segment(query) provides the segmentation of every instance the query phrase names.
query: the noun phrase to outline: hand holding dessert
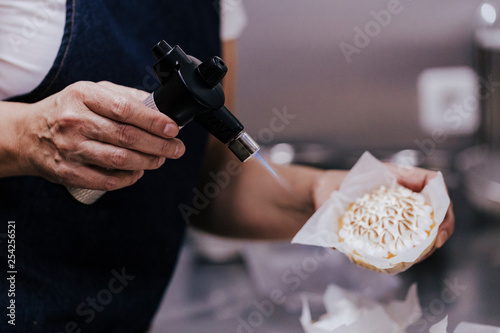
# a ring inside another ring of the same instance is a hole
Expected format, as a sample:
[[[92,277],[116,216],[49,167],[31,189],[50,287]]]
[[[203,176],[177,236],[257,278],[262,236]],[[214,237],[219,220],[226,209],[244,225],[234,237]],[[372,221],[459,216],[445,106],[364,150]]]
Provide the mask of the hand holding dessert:
[[[447,190],[441,173],[418,168],[405,168],[382,163],[366,152],[349,172],[339,171],[327,171],[319,180],[313,190],[313,196],[317,210],[295,237],[293,242],[336,248],[350,258],[353,262],[373,270],[394,274],[405,270],[415,263],[424,259],[436,249],[442,246],[453,232],[454,226],[454,218]]]
[[[397,183],[415,192],[419,192],[424,188],[428,181],[437,175],[436,171],[419,168],[413,168],[409,169],[391,164],[386,164],[387,168],[397,177]],[[331,170],[326,172],[316,185],[313,193],[316,209],[328,200],[332,192],[338,190],[348,171]],[[438,236],[432,250],[425,257],[429,255],[437,248],[441,248],[454,232],[454,223],[455,219],[451,203],[444,220],[439,227]]]

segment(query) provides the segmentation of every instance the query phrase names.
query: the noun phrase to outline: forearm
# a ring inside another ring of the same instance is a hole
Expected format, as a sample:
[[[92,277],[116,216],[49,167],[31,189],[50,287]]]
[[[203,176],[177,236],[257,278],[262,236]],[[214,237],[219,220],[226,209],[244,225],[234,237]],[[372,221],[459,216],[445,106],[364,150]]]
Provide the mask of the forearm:
[[[220,186],[218,195],[210,201],[209,205],[193,217],[193,222],[200,228],[224,236],[244,238],[273,239],[288,239],[292,237],[315,211],[313,190],[324,171],[300,166],[273,166],[279,177],[274,176],[254,158],[242,164],[238,164],[237,169],[232,168],[230,172],[224,170],[231,163],[239,163],[229,158],[224,165],[220,164],[220,171],[233,174],[225,187]],[[202,189],[212,180],[208,176],[200,187]],[[217,173],[212,171],[212,175]]]

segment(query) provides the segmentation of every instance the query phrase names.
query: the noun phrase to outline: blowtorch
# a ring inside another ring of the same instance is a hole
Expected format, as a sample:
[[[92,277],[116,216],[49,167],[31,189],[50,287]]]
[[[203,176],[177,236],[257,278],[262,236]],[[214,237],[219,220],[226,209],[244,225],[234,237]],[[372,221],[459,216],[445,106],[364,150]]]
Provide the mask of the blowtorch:
[[[229,148],[238,158],[242,163],[248,159],[260,149],[259,145],[244,131],[244,127],[224,105],[225,97],[222,87],[220,83],[227,72],[227,67],[221,58],[215,56],[208,60],[203,62],[192,56],[188,55],[177,45],[172,47],[166,42],[162,40],[152,48],[152,52],[157,60],[153,68],[161,86],[144,100],[143,104],[168,116],[177,123],[180,128],[194,120]],[[92,204],[100,198],[106,191],[94,190],[68,187],[69,192],[80,202],[86,204]]]

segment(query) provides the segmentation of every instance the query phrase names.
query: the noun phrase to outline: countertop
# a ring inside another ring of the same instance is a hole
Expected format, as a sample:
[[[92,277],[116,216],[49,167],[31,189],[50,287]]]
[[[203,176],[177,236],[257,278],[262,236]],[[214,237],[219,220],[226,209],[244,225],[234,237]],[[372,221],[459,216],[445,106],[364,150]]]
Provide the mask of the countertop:
[[[426,260],[395,276],[390,276],[365,270],[352,264],[340,253],[322,251],[318,248],[285,243],[247,242],[222,244],[225,250],[237,255],[219,262],[207,259],[199,249],[197,237],[187,239],[181,253],[177,269],[153,324],[152,333],[179,332],[213,333],[303,332],[299,320],[301,309],[300,295],[307,295],[315,319],[324,312],[321,297],[329,283],[333,283],[381,302],[403,298],[411,283],[417,283],[420,300],[424,315],[408,332],[427,332],[432,324],[448,316],[450,333],[462,321],[500,326],[500,219],[476,212],[464,197],[460,189],[450,191],[456,217],[455,233],[445,245]]]

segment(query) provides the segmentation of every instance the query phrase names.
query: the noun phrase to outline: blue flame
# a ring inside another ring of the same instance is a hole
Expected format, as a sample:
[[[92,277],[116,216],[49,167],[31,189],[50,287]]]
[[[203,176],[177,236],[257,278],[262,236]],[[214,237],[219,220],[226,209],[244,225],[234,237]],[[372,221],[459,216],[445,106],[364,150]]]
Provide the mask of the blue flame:
[[[254,154],[255,156],[268,171],[277,179],[279,178],[278,174],[274,171],[270,165],[265,161],[261,155],[258,152]]]

